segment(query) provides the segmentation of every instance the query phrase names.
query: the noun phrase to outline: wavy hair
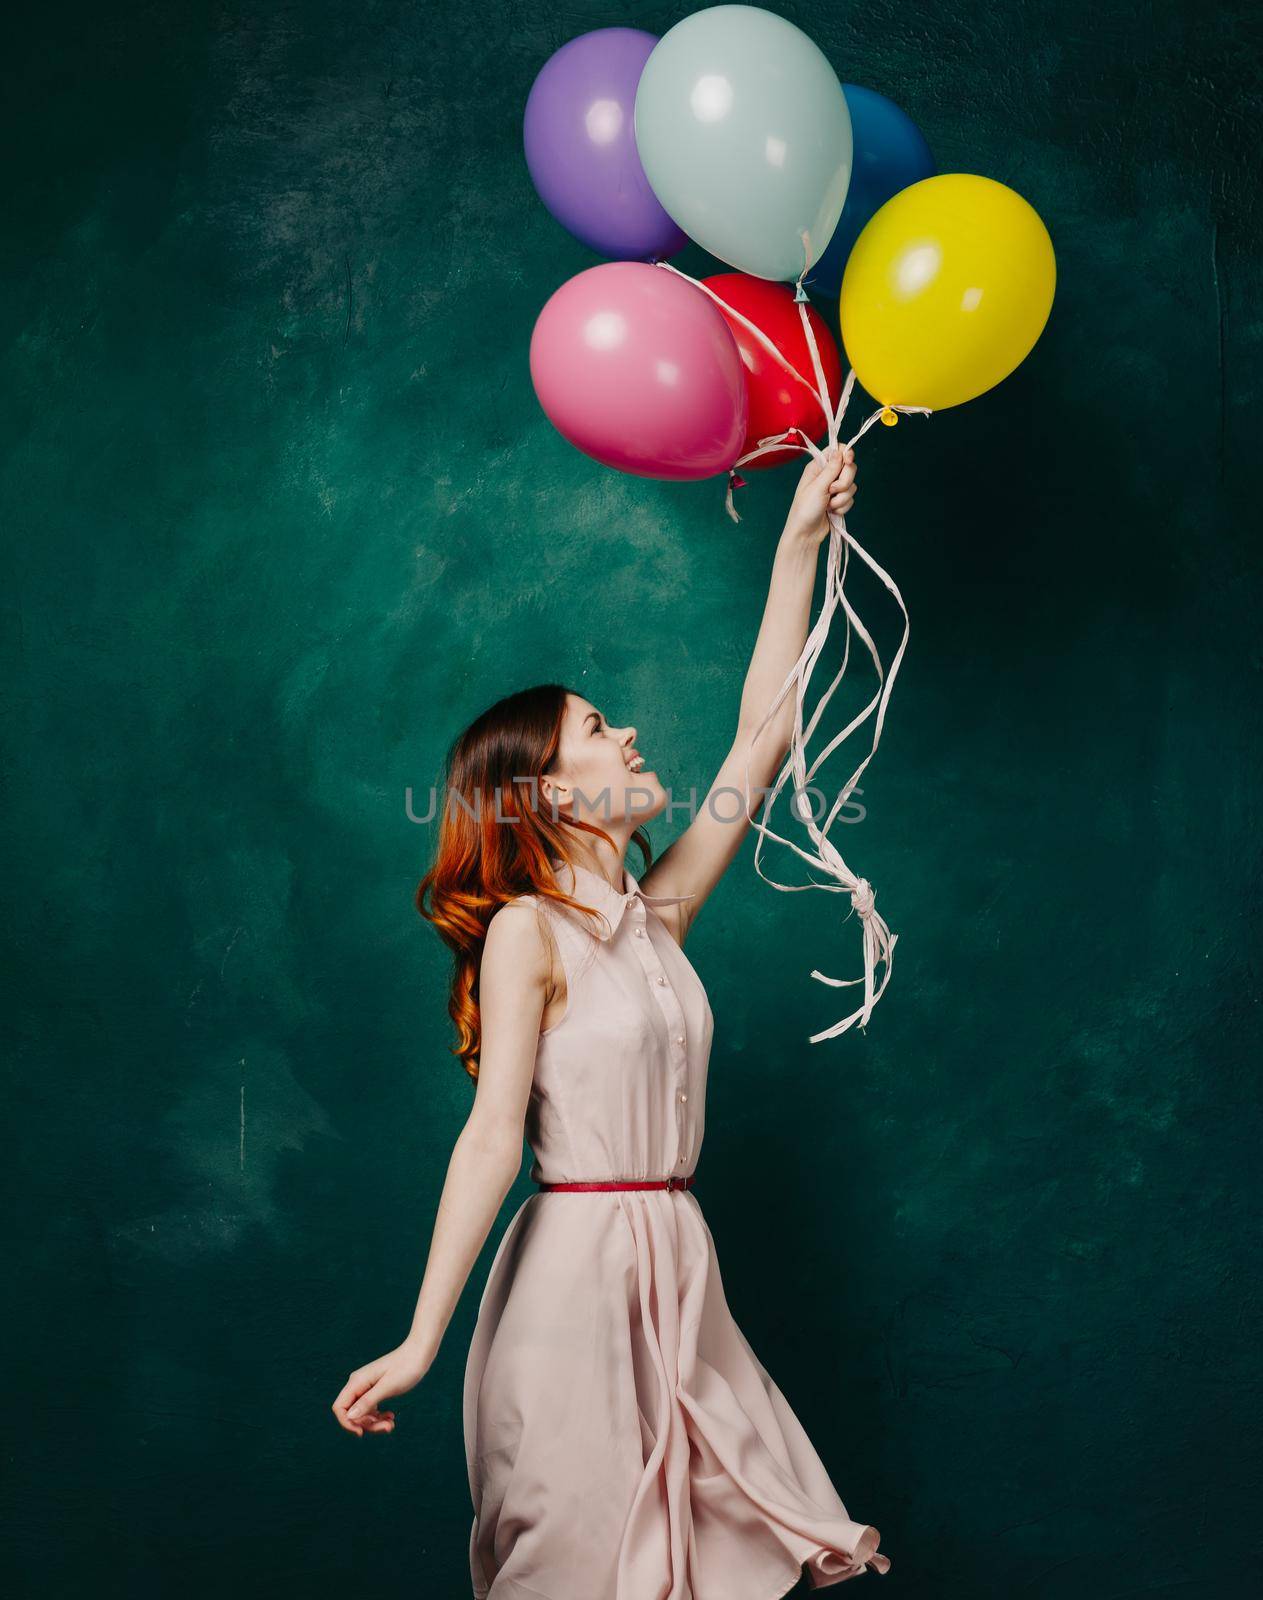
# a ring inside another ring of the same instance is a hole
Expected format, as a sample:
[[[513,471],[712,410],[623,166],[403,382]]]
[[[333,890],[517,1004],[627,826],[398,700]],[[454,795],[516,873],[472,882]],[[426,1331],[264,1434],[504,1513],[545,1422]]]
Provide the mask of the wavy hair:
[[[446,757],[438,840],[434,861],[416,889],[415,904],[453,953],[454,962],[447,1007],[458,1034],[451,1051],[476,1082],[481,1044],[481,1023],[478,994],[481,957],[491,918],[504,903],[528,893],[597,917],[599,912],[558,890],[551,863],[573,860],[567,845],[570,835],[579,830],[614,842],[602,828],[570,817],[541,798],[539,778],[552,772],[558,753],[566,696],[567,686],[549,683],[518,691],[495,702],[459,735]],[[653,858],[649,838],[639,827],[633,834],[647,867]]]

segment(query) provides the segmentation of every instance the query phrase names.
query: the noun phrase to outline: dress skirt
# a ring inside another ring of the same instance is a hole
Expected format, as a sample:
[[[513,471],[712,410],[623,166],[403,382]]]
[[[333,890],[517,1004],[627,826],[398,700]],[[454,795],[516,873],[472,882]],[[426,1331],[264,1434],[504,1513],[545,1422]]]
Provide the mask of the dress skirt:
[[[804,1575],[814,1588],[890,1568],[874,1527],[851,1518],[800,1421],[736,1324],[725,1297],[715,1245],[694,1189],[536,1191],[520,1204],[498,1245],[481,1300],[464,1379],[463,1422],[473,1511],[469,1556],[475,1600],[778,1600]],[[625,871],[623,892],[581,867],[562,887],[599,915],[597,922],[523,895],[495,914],[544,917],[565,970],[565,1015],[540,1034],[525,1131],[538,1182],[642,1180],[694,1174],[702,1145],[713,1016],[702,980],[635,878]]]

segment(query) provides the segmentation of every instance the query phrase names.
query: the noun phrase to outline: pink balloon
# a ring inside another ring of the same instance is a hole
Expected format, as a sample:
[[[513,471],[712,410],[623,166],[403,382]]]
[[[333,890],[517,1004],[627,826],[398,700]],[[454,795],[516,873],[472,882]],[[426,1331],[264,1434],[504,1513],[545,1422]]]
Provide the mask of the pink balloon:
[[[639,262],[609,262],[582,271],[555,291],[538,315],[530,346],[530,372],[541,406],[559,432],[579,449],[604,464],[641,476],[674,480],[700,479],[727,470],[742,450],[747,422],[747,393],[739,349],[722,314],[705,293],[665,269]]]

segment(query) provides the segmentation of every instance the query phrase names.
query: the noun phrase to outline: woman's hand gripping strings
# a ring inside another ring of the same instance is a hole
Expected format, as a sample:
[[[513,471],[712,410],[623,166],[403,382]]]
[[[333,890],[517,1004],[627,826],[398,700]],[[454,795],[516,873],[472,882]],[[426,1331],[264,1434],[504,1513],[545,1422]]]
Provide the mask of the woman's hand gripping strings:
[[[837,443],[825,451],[822,458],[809,457],[802,473],[786,519],[785,535],[798,538],[816,546],[828,536],[830,529],[829,515],[843,516],[852,509],[857,492],[855,454],[850,444]]]

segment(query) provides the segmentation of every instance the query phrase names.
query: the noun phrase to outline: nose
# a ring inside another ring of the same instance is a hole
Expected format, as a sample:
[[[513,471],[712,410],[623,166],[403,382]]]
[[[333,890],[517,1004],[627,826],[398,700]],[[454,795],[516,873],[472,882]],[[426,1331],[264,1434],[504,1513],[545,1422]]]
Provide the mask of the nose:
[[[625,730],[625,736],[622,742],[626,746],[632,746],[635,744],[636,730],[634,726]]]

